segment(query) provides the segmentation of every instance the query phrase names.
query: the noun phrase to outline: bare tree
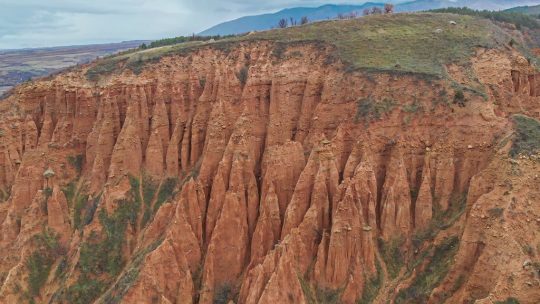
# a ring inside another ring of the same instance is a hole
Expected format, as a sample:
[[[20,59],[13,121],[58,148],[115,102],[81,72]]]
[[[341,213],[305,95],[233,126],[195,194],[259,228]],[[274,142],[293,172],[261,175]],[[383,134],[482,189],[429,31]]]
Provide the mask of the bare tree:
[[[363,10],[363,15],[366,16],[370,15],[371,12],[370,9],[367,8]]]
[[[394,5],[390,3],[386,3],[384,6],[384,10],[385,14],[392,14],[394,11]]]
[[[378,15],[382,14],[382,9],[379,7],[374,6],[371,10],[371,14],[374,15]]]
[[[290,17],[290,25],[292,26],[296,26],[297,24],[296,20],[294,19],[292,18],[294,17]]]
[[[283,18],[279,20],[278,25],[279,28],[286,28],[288,26],[288,22],[287,19]]]
[[[303,25],[309,23],[308,17],[304,16],[301,18],[300,24]]]

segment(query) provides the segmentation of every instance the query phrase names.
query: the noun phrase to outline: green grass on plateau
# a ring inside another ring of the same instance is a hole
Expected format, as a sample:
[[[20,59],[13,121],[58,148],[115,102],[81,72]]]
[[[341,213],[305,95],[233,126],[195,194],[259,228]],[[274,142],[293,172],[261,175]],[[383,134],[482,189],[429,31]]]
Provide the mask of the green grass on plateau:
[[[129,53],[100,60],[87,71],[88,79],[95,80],[101,75],[111,73],[122,67],[131,69],[137,74],[147,62],[154,62],[167,55],[186,54],[191,50],[206,46],[218,49],[229,49],[234,42],[269,41],[282,43],[317,42],[335,46],[339,58],[352,68],[366,70],[424,74],[434,76],[444,76],[444,65],[451,63],[466,63],[477,47],[494,48],[509,42],[510,38],[502,30],[487,19],[462,15],[435,13],[415,13],[412,14],[376,15],[350,20],[330,20],[282,29],[277,29],[211,42],[194,41]]]

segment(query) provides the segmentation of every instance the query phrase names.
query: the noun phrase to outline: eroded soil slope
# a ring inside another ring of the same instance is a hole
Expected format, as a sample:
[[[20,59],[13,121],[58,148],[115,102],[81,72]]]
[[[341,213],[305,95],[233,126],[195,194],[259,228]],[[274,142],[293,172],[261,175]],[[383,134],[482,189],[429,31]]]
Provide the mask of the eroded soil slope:
[[[460,62],[440,61],[440,68],[422,67],[423,71],[444,71],[439,75],[389,71],[387,57],[382,71],[351,68],[350,56],[371,56],[370,52],[344,53],[347,43],[315,42],[303,36],[285,43],[266,38],[203,44],[143,61],[149,53],[136,53],[127,59],[99,62],[46,79],[18,86],[10,97],[0,102],[0,303],[400,303],[494,303],[513,299],[525,304],[540,302],[540,166],[538,155],[540,104],[540,78],[525,56],[503,35],[489,45],[475,47]],[[395,70],[415,68],[417,63],[430,63],[424,51],[404,54],[412,61],[396,63]],[[446,32],[448,15],[442,15],[440,23]],[[385,38],[385,22],[377,33]],[[389,21],[398,25],[398,14]]]

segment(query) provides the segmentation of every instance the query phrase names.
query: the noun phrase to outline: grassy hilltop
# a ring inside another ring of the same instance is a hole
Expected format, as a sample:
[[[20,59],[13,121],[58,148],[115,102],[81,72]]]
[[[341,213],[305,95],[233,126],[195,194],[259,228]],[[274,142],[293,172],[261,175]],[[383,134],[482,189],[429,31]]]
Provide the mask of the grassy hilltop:
[[[489,20],[472,16],[437,13],[415,13],[410,14],[376,15],[350,20],[334,20],[317,22],[305,25],[254,33],[247,35],[229,38],[211,42],[207,41],[196,41],[138,51],[104,59],[91,68],[87,74],[90,79],[96,79],[99,75],[113,72],[120,67],[126,67],[138,72],[145,63],[157,60],[163,56],[183,53],[203,46],[222,47],[229,45],[233,42],[267,40],[280,43],[303,42],[322,42],[336,46],[339,57],[353,68],[377,71],[390,71],[404,73],[415,73],[439,77],[444,75],[444,65],[451,63],[463,63],[472,55],[477,47],[496,48],[508,43],[511,39],[505,32]]]

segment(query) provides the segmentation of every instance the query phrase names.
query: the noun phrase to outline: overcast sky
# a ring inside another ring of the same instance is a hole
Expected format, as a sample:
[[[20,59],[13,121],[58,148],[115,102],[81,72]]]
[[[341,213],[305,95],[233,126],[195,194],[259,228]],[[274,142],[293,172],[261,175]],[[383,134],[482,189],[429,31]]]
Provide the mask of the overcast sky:
[[[284,8],[299,6],[317,6],[328,3],[361,4],[366,0],[237,0],[0,0],[0,49],[5,49],[117,42],[129,40],[148,40],[185,35],[202,31],[218,23],[243,16],[277,11]],[[411,0],[370,0],[374,2],[403,2]],[[514,0],[498,0],[512,2],[525,2]]]
[[[251,14],[276,11],[285,7],[302,6],[317,6],[329,2],[314,0],[272,0],[268,1],[256,0],[0,0],[0,49],[4,49],[113,42],[143,39],[155,39],[189,34],[201,31],[220,22]],[[362,1],[335,1],[345,3],[362,3]]]

